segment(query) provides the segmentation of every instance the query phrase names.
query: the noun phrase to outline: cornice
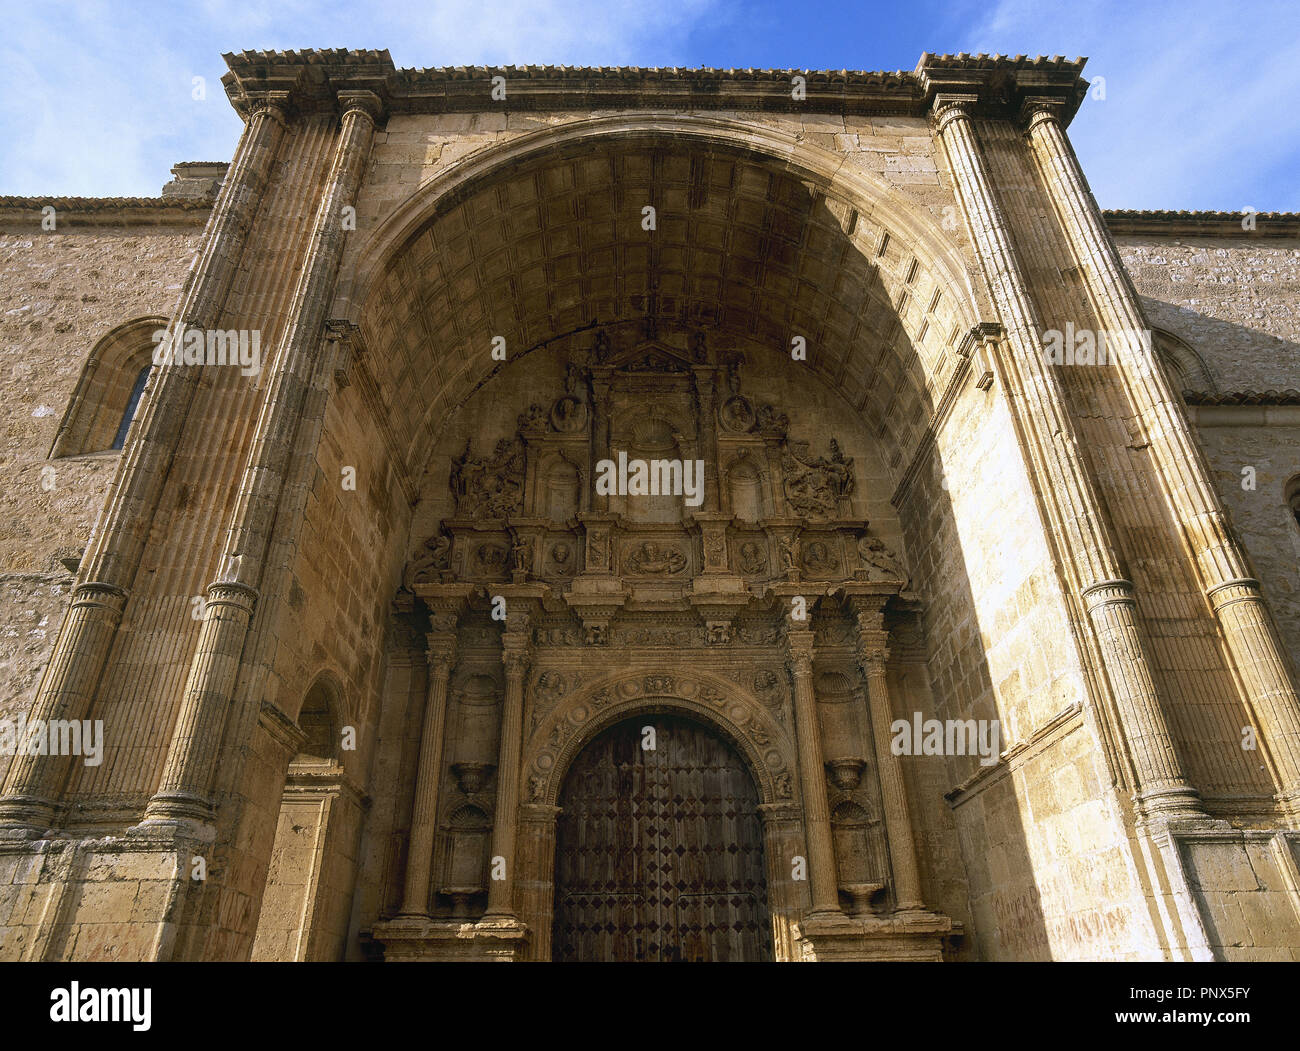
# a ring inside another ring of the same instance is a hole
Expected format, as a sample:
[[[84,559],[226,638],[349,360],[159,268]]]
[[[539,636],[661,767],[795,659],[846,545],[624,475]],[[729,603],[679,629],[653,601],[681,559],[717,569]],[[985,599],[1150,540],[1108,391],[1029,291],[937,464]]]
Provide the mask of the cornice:
[[[912,72],[653,67],[473,66],[397,69],[387,50],[336,50],[276,52],[248,51],[224,55],[229,71],[222,79],[233,106],[244,115],[266,91],[289,91],[296,113],[337,112],[339,91],[373,91],[390,114],[624,109],[735,110],[925,116],[937,91],[970,90],[978,97],[977,115],[1014,119],[1026,96],[1052,97],[1063,102],[1062,120],[1067,123],[1088,89],[1080,74],[1085,59],[924,54]],[[493,78],[505,79],[506,98],[492,97]],[[801,78],[802,98],[794,98],[795,78]]]
[[[0,230],[7,232],[40,231],[45,207],[52,206],[55,210],[57,222],[56,232],[70,227],[141,226],[175,226],[202,227],[206,222],[216,196],[195,198],[173,197],[116,197],[112,198],[0,196]]]
[[[1244,238],[1300,236],[1300,212],[1253,212],[1253,229],[1242,228],[1247,213],[1216,211],[1128,210],[1104,210],[1102,215],[1112,235],[1151,235],[1164,237],[1187,236],[1237,237]]]
[[[1223,392],[1225,393],[1187,391],[1183,393],[1184,402],[1189,406],[1289,406],[1300,405],[1300,390],[1287,389],[1285,390],[1249,391]]]

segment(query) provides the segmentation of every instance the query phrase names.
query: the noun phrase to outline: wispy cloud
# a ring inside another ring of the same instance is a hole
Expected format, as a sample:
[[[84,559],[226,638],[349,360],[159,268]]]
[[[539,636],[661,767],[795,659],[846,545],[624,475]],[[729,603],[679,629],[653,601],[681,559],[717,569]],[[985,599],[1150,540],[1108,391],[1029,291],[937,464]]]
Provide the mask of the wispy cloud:
[[[486,0],[482,2],[383,0],[366,4],[288,0],[267,4],[211,0],[188,7],[170,3],[108,4],[62,0],[41,6],[5,3],[5,30],[0,47],[0,194],[120,196],[156,194],[175,161],[229,159],[241,126],[226,100],[219,80],[226,67],[219,56],[225,51],[335,47],[388,48],[399,66],[548,63],[565,64],[667,64],[680,61],[689,33],[702,19],[726,17],[727,8],[713,0],[609,0],[600,4],[573,0]],[[203,77],[204,98],[194,99],[194,77]]]
[[[909,67],[922,50],[1088,55],[1088,75],[1105,77],[1105,100],[1088,99],[1070,132],[1103,207],[1300,209],[1300,60],[1300,5],[1294,0],[1187,0],[1058,2],[1051,0],[952,0],[942,8],[933,0],[789,4],[787,0],[318,0],[99,3],[90,0],[2,0],[5,27],[0,50],[0,194],[155,195],[175,161],[228,159],[241,129],[221,90],[222,51],[324,47],[388,48],[398,66],[548,63],[584,65],[759,65],[880,68]],[[206,98],[192,99],[193,77],[204,77]]]
[[[1226,5],[1218,0],[1181,0],[1151,5],[1122,0],[1092,0],[1088,4],[1002,0],[974,23],[962,50],[1011,53],[1088,55],[1087,77],[1105,77],[1105,99],[1088,98],[1069,132],[1101,206],[1125,208],[1300,210],[1300,60],[1300,6],[1293,0],[1256,0]]]

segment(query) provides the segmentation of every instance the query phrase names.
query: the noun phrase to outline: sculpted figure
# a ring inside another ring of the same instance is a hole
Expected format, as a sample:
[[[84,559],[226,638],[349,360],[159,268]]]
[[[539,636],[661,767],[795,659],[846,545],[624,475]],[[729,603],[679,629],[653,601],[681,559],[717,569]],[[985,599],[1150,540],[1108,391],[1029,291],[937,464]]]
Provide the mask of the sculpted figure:
[[[862,536],[857,544],[859,556],[867,570],[869,579],[886,580],[905,580],[905,575],[897,560],[881,540],[872,536]]]

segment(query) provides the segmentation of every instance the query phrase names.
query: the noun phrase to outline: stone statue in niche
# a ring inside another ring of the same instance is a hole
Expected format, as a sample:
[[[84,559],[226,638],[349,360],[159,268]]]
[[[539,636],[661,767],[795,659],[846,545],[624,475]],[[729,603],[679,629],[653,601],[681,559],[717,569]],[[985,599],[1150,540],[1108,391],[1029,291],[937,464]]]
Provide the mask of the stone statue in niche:
[[[706,338],[702,332],[697,332],[693,334],[691,341],[691,348],[694,361],[698,364],[705,364],[707,360]]]
[[[611,351],[611,345],[608,333],[602,330],[596,334],[592,352],[594,359],[597,364],[604,364],[607,360]]]
[[[635,547],[627,557],[628,564],[634,572],[646,574],[670,574],[679,572],[687,566],[687,560],[681,552],[671,547],[662,546],[654,541],[644,541]]]
[[[838,442],[832,439],[830,458],[814,458],[808,455],[806,443],[788,443],[782,458],[784,488],[787,500],[793,510],[802,516],[824,518],[836,515],[839,500],[850,495],[854,491],[853,460],[844,456]]]
[[[512,539],[512,549],[513,567],[515,574],[526,574],[531,568],[533,547],[531,538],[515,534]]]
[[[899,581],[907,579],[903,569],[894,555],[879,538],[872,536],[863,536],[858,541],[857,547],[860,560],[867,580]]]
[[[453,458],[449,482],[456,501],[457,514],[463,516],[498,518],[519,514],[522,508],[525,468],[525,452],[523,442],[517,437],[510,439],[500,439],[491,457],[477,458],[471,456],[469,438],[461,456]]]
[[[781,555],[783,572],[789,573],[797,571],[800,558],[800,542],[797,534],[792,533],[781,536],[778,541]]]

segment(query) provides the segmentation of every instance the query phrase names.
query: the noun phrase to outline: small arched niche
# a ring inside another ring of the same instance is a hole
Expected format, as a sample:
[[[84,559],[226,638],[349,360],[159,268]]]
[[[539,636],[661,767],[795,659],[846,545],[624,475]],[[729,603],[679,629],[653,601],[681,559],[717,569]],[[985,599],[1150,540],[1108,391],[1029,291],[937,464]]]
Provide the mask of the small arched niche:
[[[744,522],[756,522],[764,517],[764,502],[762,476],[748,454],[744,454],[733,462],[728,470],[726,487],[732,515]]]
[[[556,457],[546,470],[544,481],[543,504],[547,518],[560,523],[574,517],[580,508],[580,474],[577,466],[561,455]]]
[[[322,679],[316,682],[305,697],[298,719],[298,724],[305,736],[303,743],[293,761],[294,766],[308,765],[315,766],[332,766],[337,764],[339,758],[341,729],[338,708],[337,692],[328,680]]]

